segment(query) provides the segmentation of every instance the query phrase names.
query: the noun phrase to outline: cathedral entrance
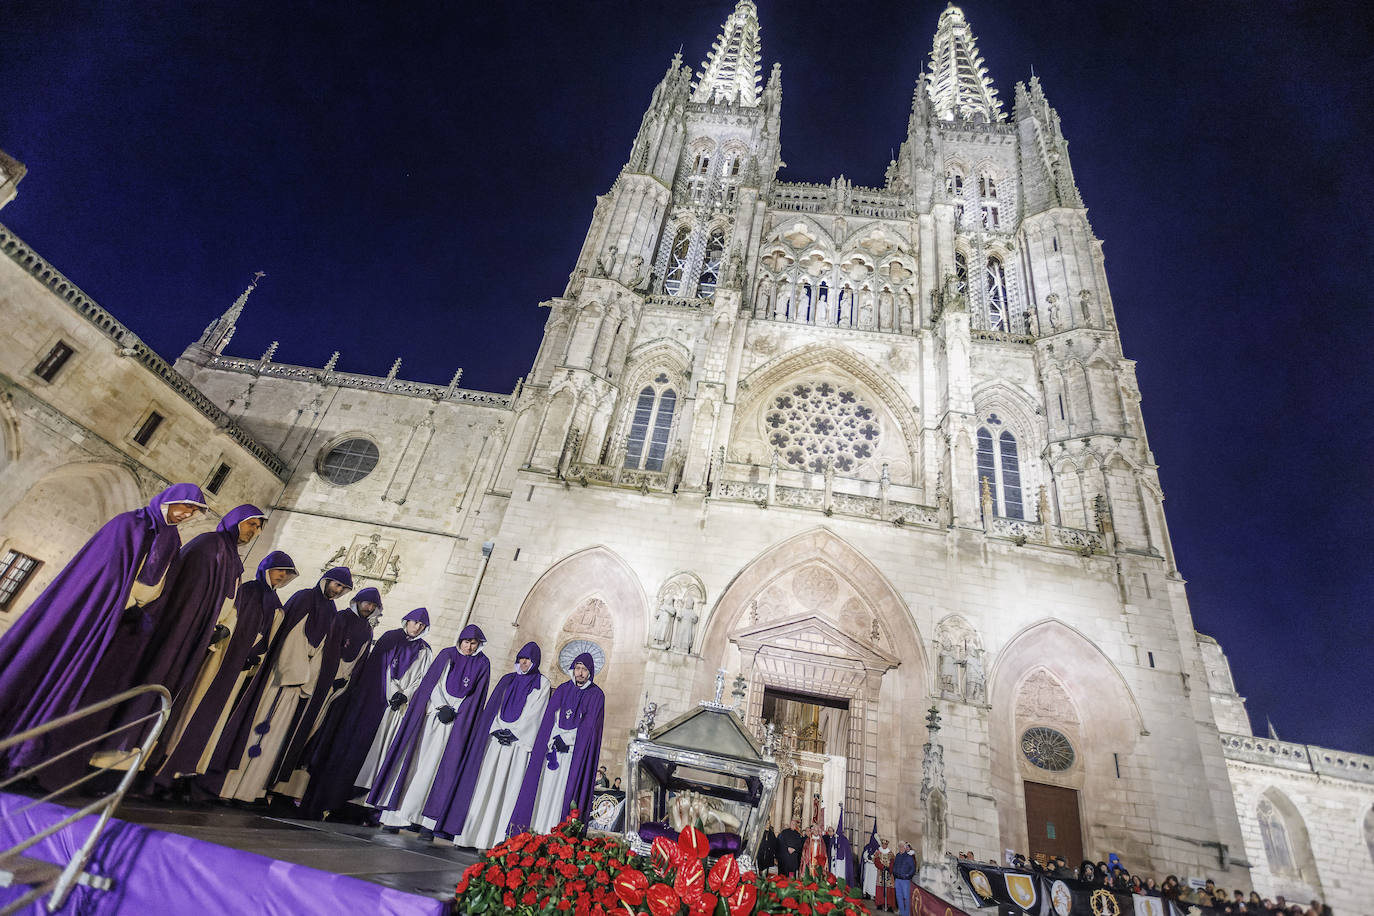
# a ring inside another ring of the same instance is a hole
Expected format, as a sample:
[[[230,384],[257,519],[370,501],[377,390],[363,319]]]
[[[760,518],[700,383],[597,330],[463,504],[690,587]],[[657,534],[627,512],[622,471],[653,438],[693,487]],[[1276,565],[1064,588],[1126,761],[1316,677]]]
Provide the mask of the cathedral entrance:
[[[778,748],[776,756],[781,776],[771,818],[778,829],[792,819],[800,821],[804,829],[812,823],[833,828],[845,798],[848,772],[849,704],[847,699],[810,695],[765,686],[760,719],[774,726]]]
[[[1072,868],[1084,858],[1078,792],[1073,789],[1033,782],[1026,780],[1024,786],[1029,844],[1028,855],[1033,857],[1062,855]]]

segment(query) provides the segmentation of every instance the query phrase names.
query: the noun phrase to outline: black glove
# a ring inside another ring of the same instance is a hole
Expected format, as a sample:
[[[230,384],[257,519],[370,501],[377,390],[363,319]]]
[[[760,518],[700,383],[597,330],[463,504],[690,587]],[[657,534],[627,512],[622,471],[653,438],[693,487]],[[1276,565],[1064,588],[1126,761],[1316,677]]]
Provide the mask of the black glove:
[[[453,706],[445,705],[437,710],[436,715],[440,722],[444,724],[450,724],[456,717],[457,711]]]
[[[249,656],[244,662],[242,670],[247,671],[251,670],[259,664],[261,660],[261,656]]]
[[[135,604],[122,612],[119,622],[120,625],[132,625],[141,622],[144,612],[140,605]]]
[[[508,729],[501,729],[491,734],[504,746],[508,746],[516,741],[516,736]]]
[[[389,700],[390,709],[394,710],[398,710],[408,702],[408,698],[402,691],[397,691]]]
[[[229,628],[221,624],[217,624],[212,632],[210,643],[212,645],[222,641],[230,636],[231,632]]]
[[[348,678],[338,678],[333,681],[332,685],[333,689],[338,690],[343,688],[348,682]]]
[[[570,746],[565,742],[561,735],[559,735],[554,737],[551,746],[558,753],[564,753],[570,750]]]

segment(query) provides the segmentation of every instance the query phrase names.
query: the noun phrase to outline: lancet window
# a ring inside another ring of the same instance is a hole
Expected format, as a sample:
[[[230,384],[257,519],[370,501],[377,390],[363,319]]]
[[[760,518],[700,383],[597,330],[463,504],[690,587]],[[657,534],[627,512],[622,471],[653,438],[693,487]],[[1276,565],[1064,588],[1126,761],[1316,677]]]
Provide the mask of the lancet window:
[[[645,385],[638,395],[628,435],[624,468],[662,471],[667,451],[675,410],[677,396],[666,373],[659,373],[651,384]]]
[[[961,293],[967,293],[968,287],[968,275],[967,258],[965,254],[961,251],[956,250],[954,257],[955,267],[955,275],[957,290]]]
[[[726,243],[725,234],[722,228],[716,228],[710,233],[706,246],[702,270],[698,286],[698,296],[702,298],[711,298],[714,294],[719,283],[722,264]]]
[[[990,175],[979,175],[979,193],[981,197],[996,199],[997,194],[996,180]]]
[[[1286,828],[1282,816],[1269,799],[1264,797],[1259,803],[1257,813],[1261,835],[1271,872],[1275,874],[1295,874],[1296,869]]]
[[[992,497],[994,514],[1002,517],[1021,519],[1025,518],[1017,440],[1011,430],[1001,429],[1001,419],[995,414],[989,414],[985,425],[979,428],[977,435],[977,469],[980,493],[986,481]]]
[[[991,330],[1006,331],[1011,330],[1011,318],[1009,308],[1005,271],[1001,261],[995,257],[989,257],[986,263],[985,275],[986,283],[986,301],[988,313],[988,325]]]
[[[684,225],[678,229],[674,237],[669,252],[666,272],[664,276],[664,290],[669,295],[678,295],[682,288],[686,275],[690,244],[690,228]]]

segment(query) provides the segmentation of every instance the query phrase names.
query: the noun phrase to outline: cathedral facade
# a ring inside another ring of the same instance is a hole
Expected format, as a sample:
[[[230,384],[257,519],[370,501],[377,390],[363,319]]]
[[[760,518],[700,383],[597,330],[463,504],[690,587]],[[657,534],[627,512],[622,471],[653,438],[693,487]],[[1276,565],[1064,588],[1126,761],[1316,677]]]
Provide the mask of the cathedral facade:
[[[596,202],[586,239],[563,294],[549,300],[544,337],[529,374],[510,394],[432,385],[349,373],[227,353],[251,288],[168,368],[117,346],[76,349],[149,375],[179,436],[135,447],[146,417],[116,417],[112,456],[72,455],[68,436],[43,461],[20,450],[26,424],[59,408],[33,371],[54,341],[26,339],[7,356],[6,483],[26,482],[1,509],[0,547],[19,552],[32,531],[50,531],[41,548],[58,567],[63,536],[37,508],[64,499],[46,475],[59,464],[136,466],[130,498],[164,480],[227,474],[226,506],[250,498],[271,507],[271,521],[248,560],[285,548],[307,572],[343,563],[385,593],[389,619],[427,605],[442,645],[470,621],[482,625],[498,669],[529,639],[563,661],[591,650],[608,700],[604,761],[613,772],[647,701],[665,722],[713,693],[722,672],[753,728],[778,727],[784,776],[773,820],[844,817],[861,842],[870,828],[913,843],[933,865],[957,849],[1000,860],[1004,850],[1060,852],[1071,860],[1117,853],[1138,874],[1214,875],[1220,885],[1325,899],[1351,913],[1374,895],[1374,775],[1369,758],[1254,737],[1219,646],[1196,632],[1172,549],[1134,371],[1118,335],[1102,252],[1075,183],[1059,118],[1036,79],[1015,86],[1009,112],[985,71],[970,26],[957,6],[940,13],[928,69],[916,74],[907,131],[882,187],[779,182],[782,68],[764,72],[755,4],[739,0],[699,70],[675,57],[654,90],[620,176]],[[60,287],[67,281],[6,233],[0,278],[7,300],[53,311],[93,340],[112,333]]]

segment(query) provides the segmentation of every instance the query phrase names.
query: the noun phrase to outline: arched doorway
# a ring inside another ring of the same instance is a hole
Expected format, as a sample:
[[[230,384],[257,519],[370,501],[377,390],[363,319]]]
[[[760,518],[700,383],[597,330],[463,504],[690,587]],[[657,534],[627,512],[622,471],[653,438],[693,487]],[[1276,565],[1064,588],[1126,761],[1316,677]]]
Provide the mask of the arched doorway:
[[[843,713],[842,746],[837,748],[812,743],[808,752],[836,758],[829,772],[833,785],[823,794],[843,800],[846,826],[853,836],[866,835],[873,818],[878,816],[880,832],[895,829],[905,837],[921,834],[921,816],[915,805],[903,803],[919,794],[920,772],[910,761],[919,760],[926,730],[920,717],[909,716],[910,709],[924,709],[928,696],[925,650],[905,602],[868,557],[829,530],[821,527],[785,540],[761,554],[739,572],[713,608],[703,631],[701,654],[742,675],[748,684],[746,723],[760,730],[766,701],[776,711],[779,701]],[[794,798],[785,798],[778,815],[790,819],[797,789],[802,789],[802,822],[811,820],[809,792],[818,784],[800,765],[791,785]],[[696,693],[707,696],[716,671],[704,665],[697,672]],[[833,826],[838,812],[825,811],[826,826]],[[817,738],[799,735],[788,736],[792,743]],[[834,779],[843,779],[843,792],[834,792]]]

